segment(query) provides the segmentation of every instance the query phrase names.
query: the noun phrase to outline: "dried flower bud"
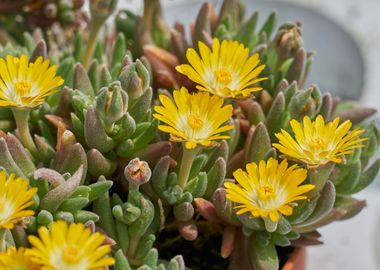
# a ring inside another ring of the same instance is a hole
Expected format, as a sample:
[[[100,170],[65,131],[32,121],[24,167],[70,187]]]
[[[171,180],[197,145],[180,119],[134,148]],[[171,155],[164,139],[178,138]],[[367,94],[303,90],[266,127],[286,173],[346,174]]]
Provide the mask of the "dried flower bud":
[[[151,176],[151,170],[147,162],[143,161],[140,161],[139,157],[134,159],[133,160],[132,159],[126,167],[124,173],[127,180],[132,183],[139,185],[143,184],[149,181],[149,180]]]

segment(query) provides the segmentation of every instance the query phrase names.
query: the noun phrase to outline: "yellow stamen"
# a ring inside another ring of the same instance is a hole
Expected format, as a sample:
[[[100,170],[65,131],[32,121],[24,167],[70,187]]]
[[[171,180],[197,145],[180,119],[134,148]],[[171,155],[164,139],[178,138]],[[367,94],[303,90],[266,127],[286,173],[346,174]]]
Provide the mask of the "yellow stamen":
[[[188,123],[190,127],[196,130],[197,130],[203,127],[204,123],[202,119],[201,119],[199,115],[190,115],[188,119]]]
[[[73,264],[77,262],[78,260],[79,255],[79,251],[78,248],[71,246],[72,247],[68,247],[63,254],[63,260],[69,264]]]
[[[31,89],[31,85],[28,81],[22,80],[18,82],[15,85],[16,94],[20,96],[23,96],[28,95]]]
[[[230,83],[232,80],[232,75],[230,71],[228,69],[224,68],[221,68],[215,71],[215,76],[219,82],[220,81],[222,84],[226,85],[230,84]]]
[[[274,188],[272,186],[268,185],[261,185],[258,190],[258,194],[260,198],[260,199],[265,200],[269,199],[274,197],[274,198],[276,197],[276,193]]]
[[[310,142],[310,146],[315,148],[318,149],[324,148],[326,146],[326,142],[321,138],[316,137],[318,138],[313,138]]]

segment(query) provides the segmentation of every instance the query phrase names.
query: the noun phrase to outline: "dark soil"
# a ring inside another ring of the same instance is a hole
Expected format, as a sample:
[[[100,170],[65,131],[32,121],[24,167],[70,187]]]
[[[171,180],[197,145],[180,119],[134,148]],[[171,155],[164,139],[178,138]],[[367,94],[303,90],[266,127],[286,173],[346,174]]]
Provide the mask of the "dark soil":
[[[194,270],[227,270],[229,263],[229,259],[223,259],[220,255],[221,239],[220,235],[206,235],[200,234],[195,241],[187,241],[178,235],[178,232],[172,231],[162,231],[158,237],[156,242],[157,244],[156,248],[157,248],[162,259],[169,260],[178,255],[182,255],[184,258],[186,266]],[[278,247],[277,251],[280,261],[280,266],[282,267],[289,257],[289,254],[293,251],[293,247],[285,247],[287,248]],[[238,270],[244,270],[243,268]]]

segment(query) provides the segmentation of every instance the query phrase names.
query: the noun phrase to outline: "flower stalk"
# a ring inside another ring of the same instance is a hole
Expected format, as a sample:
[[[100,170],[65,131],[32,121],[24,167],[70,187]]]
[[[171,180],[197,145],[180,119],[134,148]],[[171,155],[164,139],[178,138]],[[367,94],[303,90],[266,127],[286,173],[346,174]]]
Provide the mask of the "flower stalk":
[[[29,123],[28,123],[30,111],[29,109],[13,108],[12,107],[12,112],[15,119],[16,124],[18,132],[18,135],[23,144],[29,151],[36,160],[38,160],[39,153],[32,137],[29,127]]]
[[[189,176],[190,172],[194,159],[199,151],[200,151],[200,148],[198,147],[191,149],[187,149],[184,144],[183,147],[183,151],[179,172],[179,184],[182,189],[185,189]]]
[[[87,42],[87,46],[85,54],[83,60],[83,66],[86,68],[88,68],[90,64],[95,47],[98,35],[103,23],[96,20],[93,20],[90,29],[90,33],[89,38]]]
[[[2,228],[0,228],[0,253],[5,252],[6,250],[6,243],[5,239],[6,229]]]

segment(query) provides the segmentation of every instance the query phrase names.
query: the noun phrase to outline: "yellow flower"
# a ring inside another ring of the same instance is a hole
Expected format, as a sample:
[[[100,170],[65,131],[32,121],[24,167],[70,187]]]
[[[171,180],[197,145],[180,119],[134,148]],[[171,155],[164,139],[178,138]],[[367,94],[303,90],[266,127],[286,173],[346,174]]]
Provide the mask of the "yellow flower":
[[[247,172],[240,169],[234,172],[234,176],[239,185],[229,182],[225,183],[227,198],[239,204],[236,206],[238,215],[250,212],[255,217],[269,218],[274,222],[278,221],[281,214],[288,216],[293,212],[294,201],[303,200],[307,198],[304,194],[314,188],[314,185],[309,184],[303,185],[299,185],[307,178],[307,170],[300,168],[295,165],[288,168],[287,160],[284,160],[279,164],[277,160],[271,158],[266,162],[262,160],[258,166],[254,162],[246,165]]]
[[[26,249],[20,247],[17,251],[15,247],[9,247],[6,253],[0,253],[0,270],[37,270],[41,269],[39,265],[33,262],[28,254],[26,254]]]
[[[362,147],[364,146],[359,143],[368,139],[364,138],[359,138],[364,132],[365,130],[355,129],[350,132],[349,131],[352,125],[352,123],[348,120],[339,125],[339,118],[325,124],[323,117],[319,114],[314,122],[312,122],[309,117],[305,116],[302,124],[295,120],[291,120],[290,124],[295,135],[295,139],[287,132],[283,130],[275,136],[279,139],[279,143],[275,143],[272,145],[289,158],[293,159],[306,164],[308,168],[315,168],[330,162],[339,163],[343,161],[344,155],[353,153],[353,149]]]
[[[20,221],[25,217],[34,215],[34,211],[25,209],[29,206],[33,204],[32,197],[37,192],[36,188],[28,188],[29,180],[20,178],[15,178],[15,174],[11,174],[8,179],[4,171],[0,171],[0,229],[12,229],[14,226],[14,224]]]
[[[26,55],[23,55],[19,58],[8,55],[5,60],[0,58],[0,106],[4,106],[24,108],[33,108],[43,103],[45,98],[46,97],[58,91],[56,88],[64,83],[63,79],[59,76],[56,76],[56,65],[49,67],[49,60],[45,60],[41,57],[38,57],[34,63],[30,63]]]
[[[209,93],[201,93],[189,94],[187,89],[183,87],[179,90],[175,90],[173,94],[174,98],[174,102],[168,97],[161,94],[159,98],[163,106],[156,106],[154,117],[167,125],[159,125],[159,130],[170,133],[172,141],[185,141],[186,148],[191,149],[195,148],[198,144],[205,146],[211,145],[213,140],[227,139],[229,136],[219,134],[225,131],[232,129],[232,125],[223,125],[232,115],[233,106],[229,105],[223,106],[224,99],[216,96],[210,96]]]
[[[221,44],[218,39],[214,38],[212,46],[212,51],[204,43],[200,42],[198,44],[200,55],[192,48],[188,48],[186,56],[190,64],[184,64],[176,67],[177,71],[185,75],[197,84],[197,88],[225,98],[231,97],[234,98],[241,98],[248,97],[253,92],[263,89],[255,84],[268,78],[256,78],[266,66],[264,65],[257,66],[259,63],[259,55],[256,53],[251,56],[249,55],[250,51],[242,44],[236,41],[223,40]]]
[[[68,224],[63,221],[57,221],[52,224],[50,231],[45,227],[41,227],[38,231],[40,239],[32,235],[28,237],[29,241],[32,245],[32,249],[28,250],[28,254],[32,257],[35,262],[41,264],[45,270],[99,270],[114,264],[114,259],[106,256],[111,250],[111,246],[103,244],[105,237],[99,233],[96,232],[92,234],[89,228],[87,228],[82,224]]]

